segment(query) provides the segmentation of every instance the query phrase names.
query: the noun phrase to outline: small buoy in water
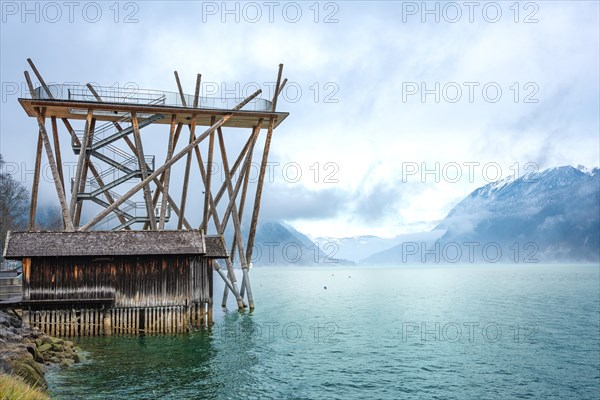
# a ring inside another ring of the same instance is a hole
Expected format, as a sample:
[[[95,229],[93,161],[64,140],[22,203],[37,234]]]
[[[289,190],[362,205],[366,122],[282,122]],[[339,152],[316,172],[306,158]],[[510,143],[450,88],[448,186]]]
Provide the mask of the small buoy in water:
[[[327,286],[322,287],[326,290],[327,290]]]
[[[351,276],[348,276],[348,278],[351,278]]]

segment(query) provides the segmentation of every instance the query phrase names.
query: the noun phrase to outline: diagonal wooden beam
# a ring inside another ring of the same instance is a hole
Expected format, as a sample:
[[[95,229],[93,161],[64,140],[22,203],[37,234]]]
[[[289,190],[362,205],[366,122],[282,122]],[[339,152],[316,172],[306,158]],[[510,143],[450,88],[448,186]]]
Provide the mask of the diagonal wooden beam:
[[[36,216],[38,195],[39,187],[40,175],[42,156],[42,150],[43,142],[42,137],[41,130],[39,130],[36,151],[36,158],[34,170],[34,177],[32,185],[31,201],[30,205],[29,224],[28,229],[32,231],[35,227],[35,222]],[[32,98],[37,98],[28,72],[26,70],[24,73]]]
[[[238,210],[239,216],[239,220],[242,221],[242,218],[246,200],[246,196],[249,182],[249,177],[251,168],[254,146],[258,137],[260,129],[262,125],[262,119],[260,119],[254,129],[257,130],[255,134],[256,138],[252,145],[252,147],[249,151],[248,167],[245,172],[241,198],[240,201],[240,206]],[[240,290],[240,295],[244,298],[245,286],[245,281],[243,281]],[[252,264],[252,260],[246,259],[249,269]],[[232,249],[231,253],[234,254],[233,246],[235,246],[235,239],[232,245]]]
[[[61,184],[65,187],[62,161],[62,157],[60,148],[60,144],[58,134],[58,130],[56,117],[52,115],[51,119],[51,123],[53,135],[54,145],[55,152],[58,170],[59,174],[61,178]]]
[[[73,231],[74,229],[73,223],[69,211],[65,195],[64,189],[61,184],[51,145],[48,136],[42,115],[38,110],[37,115],[37,120],[45,149],[47,158],[50,166],[60,204],[66,231]]]
[[[245,170],[240,174],[240,178],[243,177],[243,183],[244,181],[238,212],[238,220],[241,222],[243,214],[247,188],[249,179],[250,167],[252,160],[253,151],[254,145],[258,137],[262,120],[260,118],[251,135],[252,143],[247,153],[245,163],[243,167]],[[234,232],[231,246],[230,257],[232,263],[234,262],[236,246],[243,254],[243,247],[239,247],[238,244],[242,242],[237,239],[242,237],[241,227],[239,232]],[[228,291],[225,287],[222,300],[222,305],[225,307],[227,303]],[[242,284],[240,290],[240,295],[243,299],[245,288],[245,280],[242,280]],[[235,197],[237,197],[238,188],[236,183]]]
[[[222,271],[220,266],[216,260],[213,260],[213,268],[220,276],[223,280],[227,286],[234,294],[237,300],[238,306],[239,309],[243,309],[244,305],[236,285],[235,282],[231,282],[223,271]]]
[[[249,148],[252,143],[253,139],[252,134],[246,142],[242,150],[238,156],[231,169],[230,175],[235,175],[237,169],[244,159]],[[218,204],[224,194],[226,190],[226,185],[224,182],[215,197],[215,203]],[[262,118],[259,120],[262,121]]]
[[[211,192],[209,192],[209,202],[210,206],[209,211],[209,215],[212,217],[214,224],[216,230],[219,231],[220,224],[219,217],[217,212],[216,205]],[[209,173],[205,170],[203,161],[201,153],[198,147],[194,149],[195,153],[197,162],[202,178],[202,182],[206,185],[207,175]],[[204,221],[202,221],[199,228],[201,228],[205,225]],[[206,222],[206,226],[209,224]]]
[[[38,112],[37,118],[41,133],[42,133],[42,138],[46,152],[47,158],[50,165],[58,196],[65,225],[65,231],[73,231],[74,229],[73,223],[69,212],[64,189],[60,181],[60,178],[47,133],[42,116]]]
[[[229,190],[230,182],[225,181],[224,184],[228,185],[229,201],[222,222],[220,232],[224,232],[231,215],[234,212],[235,200],[236,199],[247,171],[250,167],[251,157],[251,150],[252,152],[258,136],[259,130],[257,130],[253,131],[252,142],[248,150],[245,154],[245,160],[240,173],[236,182],[235,188],[232,194]],[[226,164],[228,169],[228,163],[225,160],[223,169],[226,175],[233,177],[233,173],[225,167]],[[222,132],[218,129],[219,135],[222,136]]]
[[[180,96],[182,104],[183,107],[187,107],[187,103],[186,102],[184,93],[182,89],[182,86],[180,81],[179,76],[177,71],[174,71],[176,82]]]
[[[241,241],[241,228],[238,216],[237,205],[236,207],[237,192],[234,192],[233,186],[231,182],[231,177],[229,168],[228,159],[223,136],[221,129],[217,129],[219,144],[225,177],[225,181],[227,185],[228,194],[230,199],[228,209],[232,210],[230,213],[233,217],[235,237],[237,239],[240,261],[242,265],[242,269],[246,267],[246,259],[243,250],[243,245]],[[240,174],[241,179],[246,174]],[[224,224],[227,220],[226,218],[223,222]]]
[[[33,62],[29,57],[27,61],[32,69],[38,80],[50,99],[53,99],[54,97],[49,89],[49,88]],[[33,91],[31,91],[33,97]]]
[[[193,142],[187,146],[174,156],[167,162],[157,169],[145,179],[136,185],[109,207],[105,209],[97,215],[87,224],[79,230],[86,230],[92,227],[107,215],[138,191],[151,180],[153,180],[168,168],[191,151],[212,132],[225,123],[234,115],[233,111],[237,111],[253,99],[259,95],[262,91],[259,89],[254,93],[239,104],[230,112],[218,120],[214,125],[210,127]]]

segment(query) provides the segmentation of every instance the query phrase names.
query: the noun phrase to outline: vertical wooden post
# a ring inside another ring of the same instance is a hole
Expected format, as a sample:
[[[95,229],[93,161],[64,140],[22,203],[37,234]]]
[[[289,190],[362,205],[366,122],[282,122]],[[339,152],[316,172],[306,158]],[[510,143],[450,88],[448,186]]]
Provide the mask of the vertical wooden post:
[[[252,259],[252,255],[255,237],[255,233],[258,221],[261,200],[264,181],[264,177],[267,166],[268,158],[273,130],[276,119],[275,117],[270,117],[267,134],[265,141],[263,153],[255,197],[254,206],[250,229],[246,252],[246,259]],[[280,90],[280,86],[283,64],[280,64],[278,74],[276,86],[272,104],[272,111],[275,112],[278,97]]]
[[[90,163],[90,155],[86,151],[83,163],[82,175],[80,182],[79,188],[74,187],[73,190],[77,190],[79,194],[85,192],[85,190],[87,179],[88,171]],[[76,204],[74,220],[74,224],[76,227],[79,226],[83,203],[83,200],[77,199]],[[89,133],[88,143],[91,145],[93,141],[96,119],[92,117]]]
[[[29,308],[24,307],[22,311],[22,321],[25,326],[30,327],[31,327],[31,312]]]
[[[138,120],[135,112],[132,112],[131,115],[135,145],[137,149],[137,154],[139,162],[139,166],[142,173],[142,181],[146,180],[148,174],[139,128]],[[150,186],[149,182],[143,186],[144,195],[148,216],[150,223],[150,227],[152,230],[156,230],[156,220],[151,196],[150,191]]]
[[[164,228],[168,204],[167,200],[170,180],[170,173],[171,169],[168,167],[163,175],[164,179],[162,191],[162,195],[161,202],[159,224],[159,230],[163,230]],[[167,161],[172,157],[175,143],[176,115],[172,114],[171,118],[169,140],[167,153],[166,160]]]
[[[204,168],[202,161],[202,157],[199,148],[196,146],[194,149],[196,157],[197,162],[199,167],[202,179],[206,187],[206,180],[207,174]],[[174,70],[174,73],[181,101],[183,107],[187,107],[187,103],[185,97],[179,78],[178,72]],[[216,208],[214,204],[213,198],[211,193],[209,190],[208,194],[209,204],[212,210]],[[211,213],[213,217],[217,230],[220,225],[216,213]],[[200,86],[199,83],[201,76],[199,75],[197,76],[196,93],[200,94],[199,93]],[[195,140],[195,135],[192,134],[190,125],[187,127],[190,128],[190,136],[191,140]],[[195,96],[194,100],[195,108],[198,104],[198,100],[199,96]],[[200,228],[202,229],[205,225],[204,221],[201,221]],[[214,119],[211,118],[211,125],[214,124]],[[205,233],[208,229],[203,229]]]
[[[41,129],[38,134],[38,138],[36,152],[36,157],[34,173],[32,187],[30,208],[29,219],[29,230],[33,230],[35,227],[35,222],[37,206],[38,195],[40,176],[41,163],[42,153],[42,143],[43,145]]]
[[[190,169],[191,165],[192,153],[188,152],[186,159],[186,164],[184,177],[184,181],[182,190],[181,207],[181,214],[178,223],[178,230],[182,229],[182,218],[185,214],[185,210],[187,199],[188,186]],[[197,76],[196,83],[193,106],[196,109],[198,104],[199,98],[199,93],[201,82],[201,76],[199,73]],[[192,117],[191,122],[189,126],[190,132],[189,142],[190,144],[194,141],[195,137],[195,131],[197,116],[195,113]],[[176,76],[179,88],[180,85],[177,74]],[[182,101],[186,101],[185,100],[182,94]],[[215,122],[211,121],[211,126]]]
[[[72,218],[74,218],[78,192],[80,187],[84,165],[85,160],[91,132],[93,115],[93,110],[88,110],[84,134],[81,144],[79,156],[72,189],[70,205],[70,214]]]
[[[238,213],[238,218],[241,222],[243,216],[244,206],[245,206],[247,190],[249,181],[249,175],[251,170],[253,151],[254,149],[255,139],[249,152],[248,167],[245,172],[242,191]],[[254,129],[253,135],[257,138],[262,124],[263,119],[261,118],[258,122]],[[245,292],[246,287],[245,283],[247,282],[243,280],[240,290],[240,294],[243,299]],[[235,240],[233,240],[231,254],[235,253],[234,252]],[[249,266],[251,265],[252,261],[253,260],[245,259]]]
[[[214,322],[213,319],[213,267],[212,269],[209,263],[207,263],[208,282],[209,286],[208,314],[207,317],[208,326],[212,326]]]
[[[110,310],[106,309],[104,313],[103,322],[102,320],[103,326],[103,331],[105,336],[111,336],[112,334],[112,327],[111,314]]]
[[[208,232],[208,227],[209,211],[211,192],[211,182],[213,167],[213,161],[214,139],[214,130],[209,137],[209,143],[207,165],[207,172],[205,182],[205,196],[203,216],[203,224],[202,228],[204,232]],[[211,125],[214,124],[214,115],[211,119]]]
[[[180,212],[177,229],[181,230],[183,226],[183,218],[185,214],[185,209],[187,200],[187,196],[189,180],[190,169],[191,165],[192,153],[188,151],[186,158],[185,170],[182,191],[180,206]],[[194,115],[189,126],[190,131],[189,144],[190,144],[194,141],[195,133],[195,129],[197,116]]]

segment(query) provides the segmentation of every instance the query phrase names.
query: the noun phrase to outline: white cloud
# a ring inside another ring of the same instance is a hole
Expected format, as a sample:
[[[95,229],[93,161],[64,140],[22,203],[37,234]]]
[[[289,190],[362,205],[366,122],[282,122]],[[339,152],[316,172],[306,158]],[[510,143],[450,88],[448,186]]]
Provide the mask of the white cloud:
[[[311,234],[336,236],[336,232],[375,233],[389,236],[417,229],[429,229],[444,216],[453,204],[475,188],[488,182],[480,169],[472,179],[435,183],[411,176],[410,183],[401,179],[408,162],[427,167],[457,162],[466,174],[464,163],[499,163],[503,177],[511,173],[511,165],[533,162],[542,167],[567,164],[593,164],[599,162],[598,73],[599,65],[598,4],[585,2],[539,2],[538,24],[514,23],[506,2],[502,21],[493,25],[479,19],[471,25],[464,16],[458,23],[420,23],[419,16],[402,23],[402,2],[357,2],[339,3],[338,24],[314,23],[310,3],[303,3],[303,19],[294,25],[276,16],[275,23],[221,22],[218,16],[203,22],[202,2],[140,3],[139,24],[116,24],[106,21],[96,24],[28,24],[10,23],[2,25],[2,81],[21,81],[25,57],[32,56],[49,81],[93,80],[106,85],[135,81],[142,87],[176,91],[173,70],[178,69],[186,92],[193,92],[196,73],[202,73],[203,81],[229,84],[275,81],[278,63],[285,63],[284,76],[303,93],[299,99],[279,102],[279,109],[291,115],[277,130],[272,145],[272,160],[301,165],[302,179],[283,190],[293,196],[294,187],[316,210],[298,205],[286,218]],[[2,105],[2,153],[17,154],[21,145],[32,150],[35,145],[35,127],[12,98]],[[419,95],[402,97],[410,82],[423,83],[430,88],[456,82],[463,91],[461,102],[434,102],[429,94],[423,103]],[[334,198],[342,204],[343,213],[333,217],[320,213],[318,200]],[[492,81],[502,88],[502,98],[495,104],[482,98],[481,86]],[[388,207],[376,223],[360,217],[360,211],[371,210]],[[537,85],[536,104],[523,103],[528,81]],[[162,139],[148,145],[162,160],[164,148]],[[469,103],[467,82],[478,82],[474,101]],[[39,45],[42,35],[46,41],[63,43],[50,50]],[[26,139],[15,139],[25,126],[31,133]],[[519,101],[514,103],[513,83],[518,81]],[[21,157],[32,166],[33,156],[25,153]],[[51,186],[42,193],[54,200]],[[333,170],[335,183],[324,180]],[[384,189],[377,199],[369,197]],[[18,35],[19,43],[9,39]]]

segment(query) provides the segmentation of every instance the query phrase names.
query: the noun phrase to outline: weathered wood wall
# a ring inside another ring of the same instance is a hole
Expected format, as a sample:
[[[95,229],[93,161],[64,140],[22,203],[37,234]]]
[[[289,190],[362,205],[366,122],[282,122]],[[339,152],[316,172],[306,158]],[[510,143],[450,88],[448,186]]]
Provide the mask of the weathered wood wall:
[[[212,304],[212,270],[209,266],[209,260],[203,257],[182,255],[159,255],[155,256],[72,257],[36,257],[23,259],[23,293],[24,311],[29,324],[49,334],[59,336],[87,336],[121,334],[152,334],[185,332],[191,327],[201,327],[210,322],[209,308]]]

